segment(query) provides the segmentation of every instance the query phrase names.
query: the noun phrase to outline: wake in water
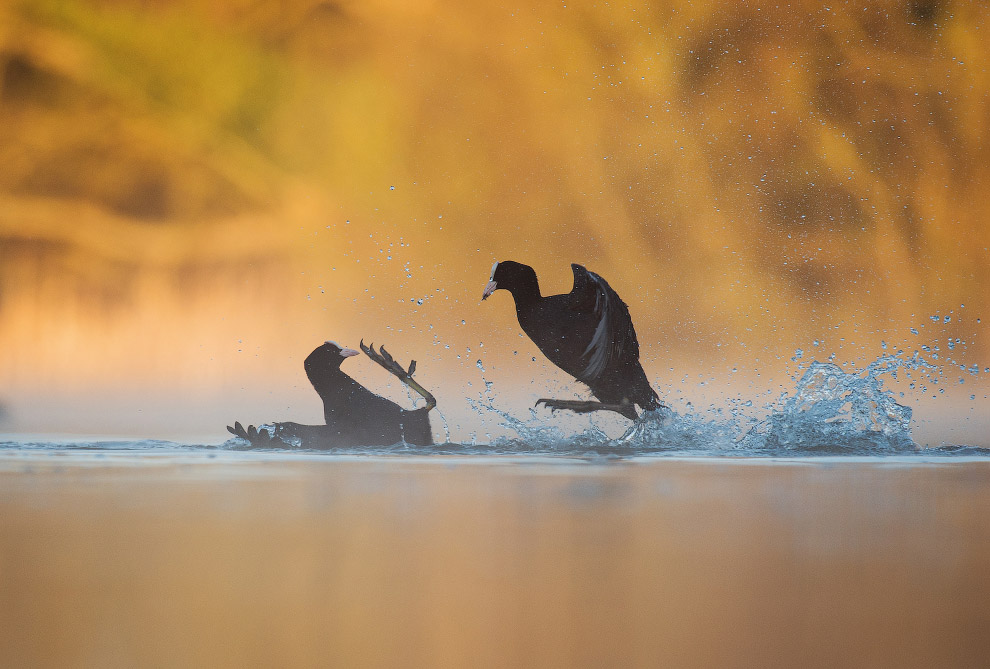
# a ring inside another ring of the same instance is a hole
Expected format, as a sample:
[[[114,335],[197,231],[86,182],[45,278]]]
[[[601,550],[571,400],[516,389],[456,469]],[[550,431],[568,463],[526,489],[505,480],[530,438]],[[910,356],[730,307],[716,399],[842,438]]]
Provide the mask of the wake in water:
[[[881,455],[917,453],[920,448],[912,439],[910,429],[912,408],[898,402],[893,392],[884,388],[884,376],[895,378],[902,371],[938,376],[939,369],[916,354],[906,359],[900,354],[880,356],[863,370],[845,371],[833,362],[811,362],[797,384],[793,394],[783,396],[768,408],[768,414],[762,418],[746,418],[737,406],[730,412],[731,418],[709,417],[693,412],[682,414],[670,408],[647,412],[619,438],[611,439],[595,426],[570,437],[534,418],[525,423],[494,407],[491,403],[475,405],[476,409],[500,415],[503,425],[519,436],[494,440],[492,446],[503,451],[594,452],[624,454],[673,454],[763,456],[817,455]],[[949,447],[940,449],[923,449],[927,453],[969,453],[974,449]]]

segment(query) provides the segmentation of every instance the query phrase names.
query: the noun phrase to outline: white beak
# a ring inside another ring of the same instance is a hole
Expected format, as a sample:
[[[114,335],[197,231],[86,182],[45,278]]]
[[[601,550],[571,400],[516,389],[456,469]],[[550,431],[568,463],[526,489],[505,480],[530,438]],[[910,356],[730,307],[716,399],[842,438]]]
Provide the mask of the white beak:
[[[356,350],[348,348],[341,348],[339,355],[345,358],[359,355],[361,353]]]
[[[482,296],[482,301],[488,298],[497,288],[497,284],[493,279],[486,284]]]

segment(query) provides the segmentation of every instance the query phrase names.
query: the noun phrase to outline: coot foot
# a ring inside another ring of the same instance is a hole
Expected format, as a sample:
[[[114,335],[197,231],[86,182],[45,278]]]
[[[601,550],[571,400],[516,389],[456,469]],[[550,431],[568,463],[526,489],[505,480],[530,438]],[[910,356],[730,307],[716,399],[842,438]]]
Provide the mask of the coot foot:
[[[596,401],[564,400],[542,398],[537,401],[535,406],[544,405],[552,411],[561,410],[566,410],[573,411],[577,413],[588,413],[603,410],[616,412],[632,420],[636,420],[639,416],[633,404],[607,404]]]
[[[283,442],[275,436],[274,432],[270,432],[265,429],[259,430],[253,425],[249,425],[246,430],[240,423],[235,421],[234,427],[227,425],[227,430],[232,434],[240,438],[250,442],[252,446],[259,447],[271,446],[277,444],[282,444]]]

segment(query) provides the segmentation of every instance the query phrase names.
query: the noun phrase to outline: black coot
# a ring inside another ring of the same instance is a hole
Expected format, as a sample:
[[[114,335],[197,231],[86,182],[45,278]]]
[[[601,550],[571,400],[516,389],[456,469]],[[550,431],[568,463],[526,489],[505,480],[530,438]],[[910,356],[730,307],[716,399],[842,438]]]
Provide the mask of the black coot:
[[[423,396],[427,401],[426,406],[413,410],[406,410],[395,403],[372,392],[358,383],[340,369],[341,364],[346,358],[360,354],[356,350],[345,348],[331,341],[316,348],[305,360],[304,367],[309,380],[323,401],[326,425],[306,425],[290,422],[276,423],[275,435],[250,426],[245,430],[238,422],[232,427],[228,426],[228,431],[257,445],[266,445],[277,440],[298,439],[308,448],[326,448],[356,446],[390,445],[402,441],[417,445],[430,445],[434,442],[428,412],[437,404],[432,395],[411,378],[416,368],[414,360],[408,371],[402,369],[382,346],[377,353],[373,347],[360,346],[366,354]]]
[[[634,404],[647,411],[663,407],[640,365],[638,340],[626,305],[604,279],[578,264],[572,264],[574,287],[568,294],[541,296],[537,275],[531,267],[514,261],[503,261],[495,264],[482,296],[483,301],[498,289],[508,290],[514,298],[518,322],[523,330],[551,362],[587,386],[600,402],[542,399],[538,401],[553,409],[567,409],[583,413],[598,410],[612,410],[632,419],[639,417]]]

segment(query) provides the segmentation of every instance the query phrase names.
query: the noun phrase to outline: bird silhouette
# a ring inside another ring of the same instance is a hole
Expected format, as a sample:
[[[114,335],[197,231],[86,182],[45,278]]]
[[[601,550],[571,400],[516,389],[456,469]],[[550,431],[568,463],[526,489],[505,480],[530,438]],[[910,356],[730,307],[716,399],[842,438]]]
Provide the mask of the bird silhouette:
[[[490,279],[483,292],[483,301],[500,289],[507,290],[514,299],[517,318],[521,328],[552,363],[588,387],[599,402],[549,399],[544,398],[537,401],[553,410],[564,409],[582,413],[609,409],[634,420],[638,417],[636,404],[644,410],[663,408],[640,363],[638,340],[627,306],[603,278],[578,264],[571,264],[575,284],[567,294],[541,296],[537,274],[530,266],[510,260],[494,263]]]

